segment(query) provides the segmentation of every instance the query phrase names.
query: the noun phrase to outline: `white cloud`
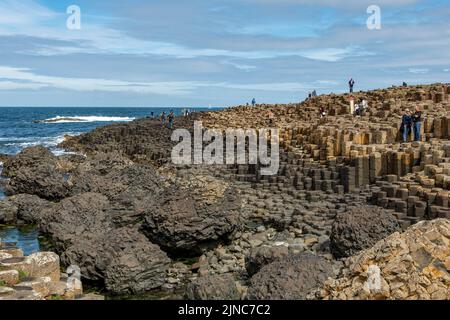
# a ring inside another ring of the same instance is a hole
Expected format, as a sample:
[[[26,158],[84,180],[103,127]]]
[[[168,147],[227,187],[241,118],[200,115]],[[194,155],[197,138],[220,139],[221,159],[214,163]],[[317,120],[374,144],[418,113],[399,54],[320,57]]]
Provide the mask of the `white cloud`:
[[[444,72],[450,72],[450,69],[448,67],[447,69],[443,69]]]
[[[246,72],[249,72],[258,68],[255,66],[245,64],[241,64],[230,61],[224,61],[223,64],[228,65],[230,65],[239,70],[242,70]]]
[[[430,70],[426,68],[409,68],[409,72],[415,74],[425,74],[429,72]]]
[[[308,83],[289,82],[245,84],[223,82],[193,81],[157,82],[139,82],[115,80],[87,78],[72,78],[40,75],[27,68],[17,68],[6,66],[0,66],[0,90],[7,90],[30,89],[36,90],[44,87],[83,92],[92,92],[96,91],[111,92],[129,92],[147,94],[176,95],[184,95],[192,92],[197,89],[206,88],[215,88],[259,91],[282,92],[289,92],[302,91],[315,88],[317,89],[329,87],[335,83],[328,81],[320,81],[308,84]]]
[[[99,24],[93,24],[82,21],[81,30],[67,30],[64,23],[67,16],[37,5],[33,1],[27,0],[25,5],[16,1],[8,0],[0,5],[0,12],[7,12],[12,22],[0,20],[0,36],[27,36],[47,40],[65,41],[69,43],[62,45],[38,45],[34,48],[19,53],[44,56],[67,55],[81,53],[88,54],[119,54],[142,55],[158,55],[179,58],[212,57],[226,57],[244,59],[264,59],[280,57],[296,56],[321,61],[336,62],[350,56],[370,54],[367,52],[354,46],[349,46],[342,48],[320,48],[312,50],[302,50],[284,49],[239,51],[205,48],[192,48],[168,42],[145,40],[135,38],[121,31]],[[235,64],[236,68],[248,71],[253,68],[251,66]]]

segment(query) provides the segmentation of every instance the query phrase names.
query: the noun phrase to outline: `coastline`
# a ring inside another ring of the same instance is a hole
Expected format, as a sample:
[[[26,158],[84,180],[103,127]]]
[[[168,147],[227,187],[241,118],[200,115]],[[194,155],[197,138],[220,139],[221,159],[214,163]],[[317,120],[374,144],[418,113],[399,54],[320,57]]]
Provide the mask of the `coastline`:
[[[426,299],[447,298],[444,272],[434,279],[422,270],[438,268],[431,258],[421,270],[414,269],[425,252],[437,261],[447,261],[445,243],[449,226],[448,185],[442,177],[450,169],[444,164],[450,150],[447,146],[450,130],[441,127],[448,115],[450,85],[439,85],[384,89],[353,94],[356,98],[365,97],[370,101],[369,111],[363,117],[354,117],[347,112],[349,95],[326,95],[298,104],[244,106],[176,118],[174,127],[192,130],[194,122],[201,120],[206,128],[264,128],[270,125],[267,114],[269,110],[275,115],[274,125],[280,129],[280,171],[274,177],[259,177],[251,165],[175,166],[169,160],[174,143],[169,140],[172,132],[155,119],[143,119],[100,127],[77,136],[66,136],[59,147],[86,155],[70,154],[57,157],[44,148],[28,148],[12,159],[5,159],[5,174],[14,182],[6,187],[11,196],[1,204],[11,211],[10,222],[20,224],[37,223],[41,231],[51,237],[64,265],[79,264],[85,280],[102,282],[110,295],[131,295],[155,290],[181,292],[184,298],[195,299],[396,299],[417,296]],[[410,263],[398,262],[397,271],[383,273],[383,280],[390,285],[398,281],[394,273],[410,274],[439,288],[432,292],[416,292],[414,280],[403,280],[398,289],[389,286],[372,290],[364,287],[369,265],[376,263],[369,258],[384,253],[386,257],[375,261],[381,267],[395,267],[390,263],[405,258],[402,252],[391,250],[390,243],[401,242],[404,249],[413,251]],[[398,121],[404,105],[423,105],[426,120],[423,141],[402,143],[398,135]],[[431,243],[425,241],[427,232],[435,232],[438,241]],[[320,106],[326,106],[328,116],[323,119],[318,116]],[[413,238],[424,239],[413,249]],[[363,261],[364,266],[358,270],[355,261]]]

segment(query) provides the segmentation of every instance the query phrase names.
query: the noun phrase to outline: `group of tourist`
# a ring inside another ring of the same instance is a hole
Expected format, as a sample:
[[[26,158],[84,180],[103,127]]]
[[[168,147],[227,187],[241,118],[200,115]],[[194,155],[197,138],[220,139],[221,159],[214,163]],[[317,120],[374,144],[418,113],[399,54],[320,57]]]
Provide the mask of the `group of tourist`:
[[[369,110],[368,109],[368,103],[366,99],[362,98],[363,99],[359,99],[358,103],[355,104],[355,106],[354,115],[359,116],[363,116],[365,111]]]
[[[173,110],[171,110],[168,116],[166,113],[167,112],[163,112],[160,117],[161,122],[163,127],[165,127],[167,124],[168,122],[168,126],[166,126],[170,129],[173,129],[174,125],[175,115]]]
[[[400,128],[403,138],[403,142],[407,143],[410,139],[411,133],[412,131],[414,135],[414,141],[421,141],[421,131],[422,117],[422,113],[417,106],[413,114],[409,109],[406,109],[405,113],[402,118],[402,123]]]

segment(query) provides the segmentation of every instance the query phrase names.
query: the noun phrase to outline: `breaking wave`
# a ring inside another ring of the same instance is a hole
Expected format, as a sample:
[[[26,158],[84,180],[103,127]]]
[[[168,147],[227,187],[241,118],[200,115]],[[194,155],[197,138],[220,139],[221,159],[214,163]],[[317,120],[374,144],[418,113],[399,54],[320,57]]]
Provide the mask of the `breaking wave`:
[[[44,123],[66,123],[89,122],[129,122],[134,120],[137,118],[131,117],[117,117],[95,116],[72,116],[68,117],[60,116],[56,116],[58,117],[50,118],[45,120],[39,121],[37,122]]]

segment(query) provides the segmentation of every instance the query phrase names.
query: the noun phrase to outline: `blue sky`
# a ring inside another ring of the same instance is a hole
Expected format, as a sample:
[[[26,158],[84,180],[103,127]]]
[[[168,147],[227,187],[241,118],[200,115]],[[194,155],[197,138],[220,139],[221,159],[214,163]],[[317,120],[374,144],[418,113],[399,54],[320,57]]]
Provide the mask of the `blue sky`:
[[[364,90],[398,85],[405,81],[412,84],[442,82],[450,82],[450,0],[444,0],[209,0],[151,0],[145,1],[89,0],[0,0],[0,106],[90,106],[161,107],[228,106],[248,102],[254,97],[260,102],[275,103],[302,101],[309,91],[316,89],[318,93],[341,92],[346,91],[348,79],[354,76],[357,89]],[[369,15],[366,11],[369,5],[377,5],[382,9],[382,30],[367,30],[366,21]],[[67,30],[66,25],[68,5],[78,5],[81,9],[81,30]]]

